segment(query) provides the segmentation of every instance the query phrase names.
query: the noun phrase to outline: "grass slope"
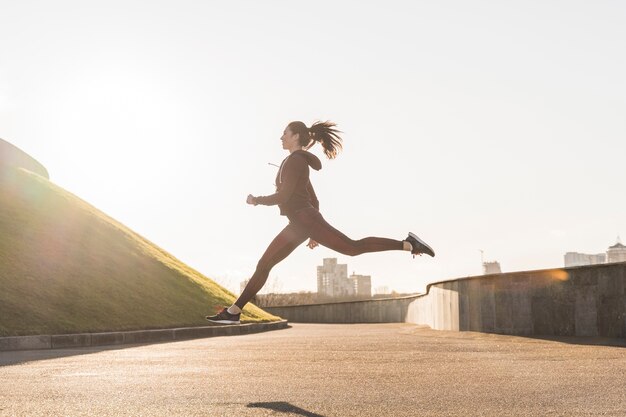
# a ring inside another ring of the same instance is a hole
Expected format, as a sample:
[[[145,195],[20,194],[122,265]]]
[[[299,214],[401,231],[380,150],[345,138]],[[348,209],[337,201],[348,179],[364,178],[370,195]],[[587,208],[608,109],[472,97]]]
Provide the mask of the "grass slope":
[[[207,325],[203,315],[214,312],[217,306],[230,305],[235,298],[233,294],[126,227],[75,196],[42,177],[23,169],[0,167],[0,336],[110,331]],[[278,319],[249,303],[242,315],[242,322],[270,321]]]

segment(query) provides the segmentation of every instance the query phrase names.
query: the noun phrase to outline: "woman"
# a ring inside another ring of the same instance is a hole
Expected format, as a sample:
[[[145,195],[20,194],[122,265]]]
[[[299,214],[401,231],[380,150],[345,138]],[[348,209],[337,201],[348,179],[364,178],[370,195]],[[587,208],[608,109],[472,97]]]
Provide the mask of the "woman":
[[[307,246],[312,249],[320,244],[343,254],[353,256],[371,252],[394,250],[406,250],[415,255],[427,254],[434,258],[433,249],[412,233],[403,241],[377,237],[369,237],[356,241],[349,238],[326,222],[319,211],[319,203],[309,179],[309,167],[317,170],[321,170],[321,161],[307,150],[319,141],[328,159],[334,159],[342,146],[342,140],[333,122],[316,122],[308,129],[304,123],[298,121],[288,124],[281,138],[282,147],[291,153],[283,160],[276,177],[277,190],[275,194],[256,197],[248,194],[247,203],[253,205],[279,205],[280,213],[289,219],[289,224],[276,236],[259,261],[256,270],[238,299],[231,307],[222,309],[217,315],[205,317],[211,322],[223,324],[240,324],[240,312],[264,285],[272,268],[286,257],[309,237]]]

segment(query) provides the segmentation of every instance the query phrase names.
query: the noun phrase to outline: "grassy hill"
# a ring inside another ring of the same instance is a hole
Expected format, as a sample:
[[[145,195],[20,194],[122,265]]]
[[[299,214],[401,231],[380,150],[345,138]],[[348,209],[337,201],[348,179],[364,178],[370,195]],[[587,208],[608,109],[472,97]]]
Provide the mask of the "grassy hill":
[[[87,203],[40,176],[24,169],[0,166],[0,336],[109,331],[208,325],[203,316],[214,311],[217,306],[230,305],[235,299],[233,294]],[[249,304],[242,315],[242,322],[271,321],[277,318]]]

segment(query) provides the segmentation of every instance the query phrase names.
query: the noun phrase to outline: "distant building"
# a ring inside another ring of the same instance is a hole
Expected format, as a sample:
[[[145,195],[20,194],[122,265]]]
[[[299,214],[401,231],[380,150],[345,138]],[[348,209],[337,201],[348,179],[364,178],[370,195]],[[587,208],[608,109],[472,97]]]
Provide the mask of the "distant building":
[[[490,261],[492,262],[483,262],[483,273],[484,275],[495,274],[500,274],[501,272],[501,268],[499,262],[495,261]]]
[[[318,294],[333,297],[339,297],[353,294],[353,289],[351,283],[347,277],[347,264],[337,264],[337,258],[325,258],[323,261],[323,265],[317,267],[317,282]]]
[[[390,288],[387,286],[380,286],[375,288],[375,295],[383,295],[390,294],[391,292]]]
[[[349,278],[347,274],[347,264],[337,264],[337,258],[325,258],[322,265],[317,267],[317,272],[318,294],[330,297],[345,297],[356,296],[371,297],[371,276],[359,275],[353,273]]]
[[[353,273],[349,278],[352,282],[354,293],[354,295],[358,296],[362,296],[371,297],[371,276],[357,275]]]
[[[598,254],[587,254],[575,252],[567,252],[564,256],[565,267],[570,267],[588,265],[601,264],[606,262],[606,254],[602,253]]]
[[[618,235],[617,242],[615,245],[609,247],[606,254],[607,256],[607,262],[611,263],[612,262],[626,262],[626,247],[621,242]]]
[[[495,274],[499,274],[502,272],[501,269],[499,262],[495,261],[484,261],[484,252],[483,250],[479,250],[481,253],[481,260],[483,268],[483,274],[486,275]]]
[[[618,236],[616,244],[607,249],[606,253],[594,254],[586,254],[574,252],[568,252],[564,255],[565,267],[569,267],[617,262],[626,262],[626,246],[621,243],[619,236]]]

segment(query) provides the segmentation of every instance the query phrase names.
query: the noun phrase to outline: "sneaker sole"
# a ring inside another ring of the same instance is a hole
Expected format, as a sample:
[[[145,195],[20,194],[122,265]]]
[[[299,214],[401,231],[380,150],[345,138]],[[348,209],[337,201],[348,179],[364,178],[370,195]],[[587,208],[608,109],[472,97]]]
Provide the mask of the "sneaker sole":
[[[418,236],[411,232],[409,232],[409,236],[415,239],[421,244],[425,246],[433,254],[427,253],[429,256],[434,257],[434,250],[427,244],[421,239]]]
[[[213,323],[222,324],[241,324],[240,321],[219,320],[213,320],[206,318],[206,320]]]

